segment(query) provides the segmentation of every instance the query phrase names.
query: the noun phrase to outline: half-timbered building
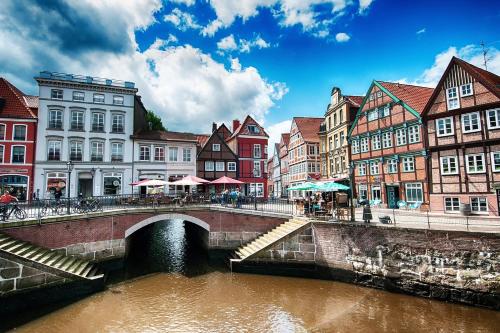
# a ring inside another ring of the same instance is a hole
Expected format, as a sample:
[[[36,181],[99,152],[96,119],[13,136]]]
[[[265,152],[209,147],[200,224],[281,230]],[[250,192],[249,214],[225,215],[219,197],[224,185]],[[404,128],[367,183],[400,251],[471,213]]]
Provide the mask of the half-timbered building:
[[[355,189],[358,199],[373,200],[380,203],[383,207],[398,208],[398,202],[429,204],[428,198],[425,142],[423,136],[421,115],[433,89],[418,86],[379,81],[373,81],[366,95],[363,100],[348,134],[348,138],[351,145],[351,160],[355,167],[354,174]]]
[[[279,145],[280,172],[281,182],[281,197],[288,197],[288,192],[287,190],[289,186],[289,167],[288,150],[288,146],[290,137],[290,133],[281,133],[281,139]]]
[[[450,213],[459,212],[462,205],[476,214],[498,215],[500,195],[500,77],[494,74],[454,57],[450,62],[427,105],[424,113],[427,124],[428,140],[428,148],[430,153],[429,166],[430,201],[432,210]]]

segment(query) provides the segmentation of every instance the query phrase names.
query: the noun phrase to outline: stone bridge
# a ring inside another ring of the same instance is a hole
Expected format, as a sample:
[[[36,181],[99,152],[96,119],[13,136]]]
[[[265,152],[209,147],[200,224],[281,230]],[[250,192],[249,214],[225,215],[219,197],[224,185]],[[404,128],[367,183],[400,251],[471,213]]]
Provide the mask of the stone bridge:
[[[95,213],[64,216],[48,217],[41,220],[29,220],[4,223],[0,224],[0,232],[20,240],[27,241],[39,246],[51,249],[57,249],[68,255],[78,256],[86,259],[98,261],[120,257],[124,256],[126,248],[126,238],[138,230],[153,223],[164,220],[179,219],[196,225],[209,233],[208,242],[209,249],[234,249],[288,220],[291,216],[282,214],[244,210],[229,209],[217,207],[165,207],[163,208],[148,208],[118,209]]]

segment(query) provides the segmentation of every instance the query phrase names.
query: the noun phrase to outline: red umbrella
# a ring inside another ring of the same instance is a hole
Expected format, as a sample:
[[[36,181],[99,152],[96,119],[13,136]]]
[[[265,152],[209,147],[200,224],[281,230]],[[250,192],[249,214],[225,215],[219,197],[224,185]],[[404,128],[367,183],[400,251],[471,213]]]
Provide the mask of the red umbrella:
[[[233,179],[229,177],[223,176],[218,179],[211,182],[209,183],[212,184],[243,184],[245,183],[238,180]]]
[[[183,181],[189,181],[199,183],[205,184],[206,183],[210,183],[209,181],[198,177],[189,175],[181,179]]]
[[[130,184],[128,185],[135,186],[139,185],[147,181],[149,181],[149,179],[142,179],[144,180],[140,180],[133,182]]]

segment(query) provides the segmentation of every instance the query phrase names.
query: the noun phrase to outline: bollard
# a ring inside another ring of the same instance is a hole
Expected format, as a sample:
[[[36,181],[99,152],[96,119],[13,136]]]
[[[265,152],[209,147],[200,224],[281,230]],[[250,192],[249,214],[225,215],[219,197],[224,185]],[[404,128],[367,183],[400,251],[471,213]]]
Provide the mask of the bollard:
[[[394,207],[392,211],[393,213],[393,225],[395,228],[396,224],[395,211]]]
[[[466,230],[469,231],[469,216],[466,216]]]
[[[427,210],[426,215],[427,217],[428,229],[431,229],[430,224],[429,212]]]

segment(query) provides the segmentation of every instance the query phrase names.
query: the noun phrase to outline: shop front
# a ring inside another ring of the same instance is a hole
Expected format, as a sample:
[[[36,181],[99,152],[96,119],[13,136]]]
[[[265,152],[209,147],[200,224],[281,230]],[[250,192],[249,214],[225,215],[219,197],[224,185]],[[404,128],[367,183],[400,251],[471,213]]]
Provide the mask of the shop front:
[[[28,195],[29,177],[22,175],[12,174],[10,175],[0,175],[0,184],[1,192],[8,191],[12,195],[17,197],[20,201],[24,201],[28,199]]]

